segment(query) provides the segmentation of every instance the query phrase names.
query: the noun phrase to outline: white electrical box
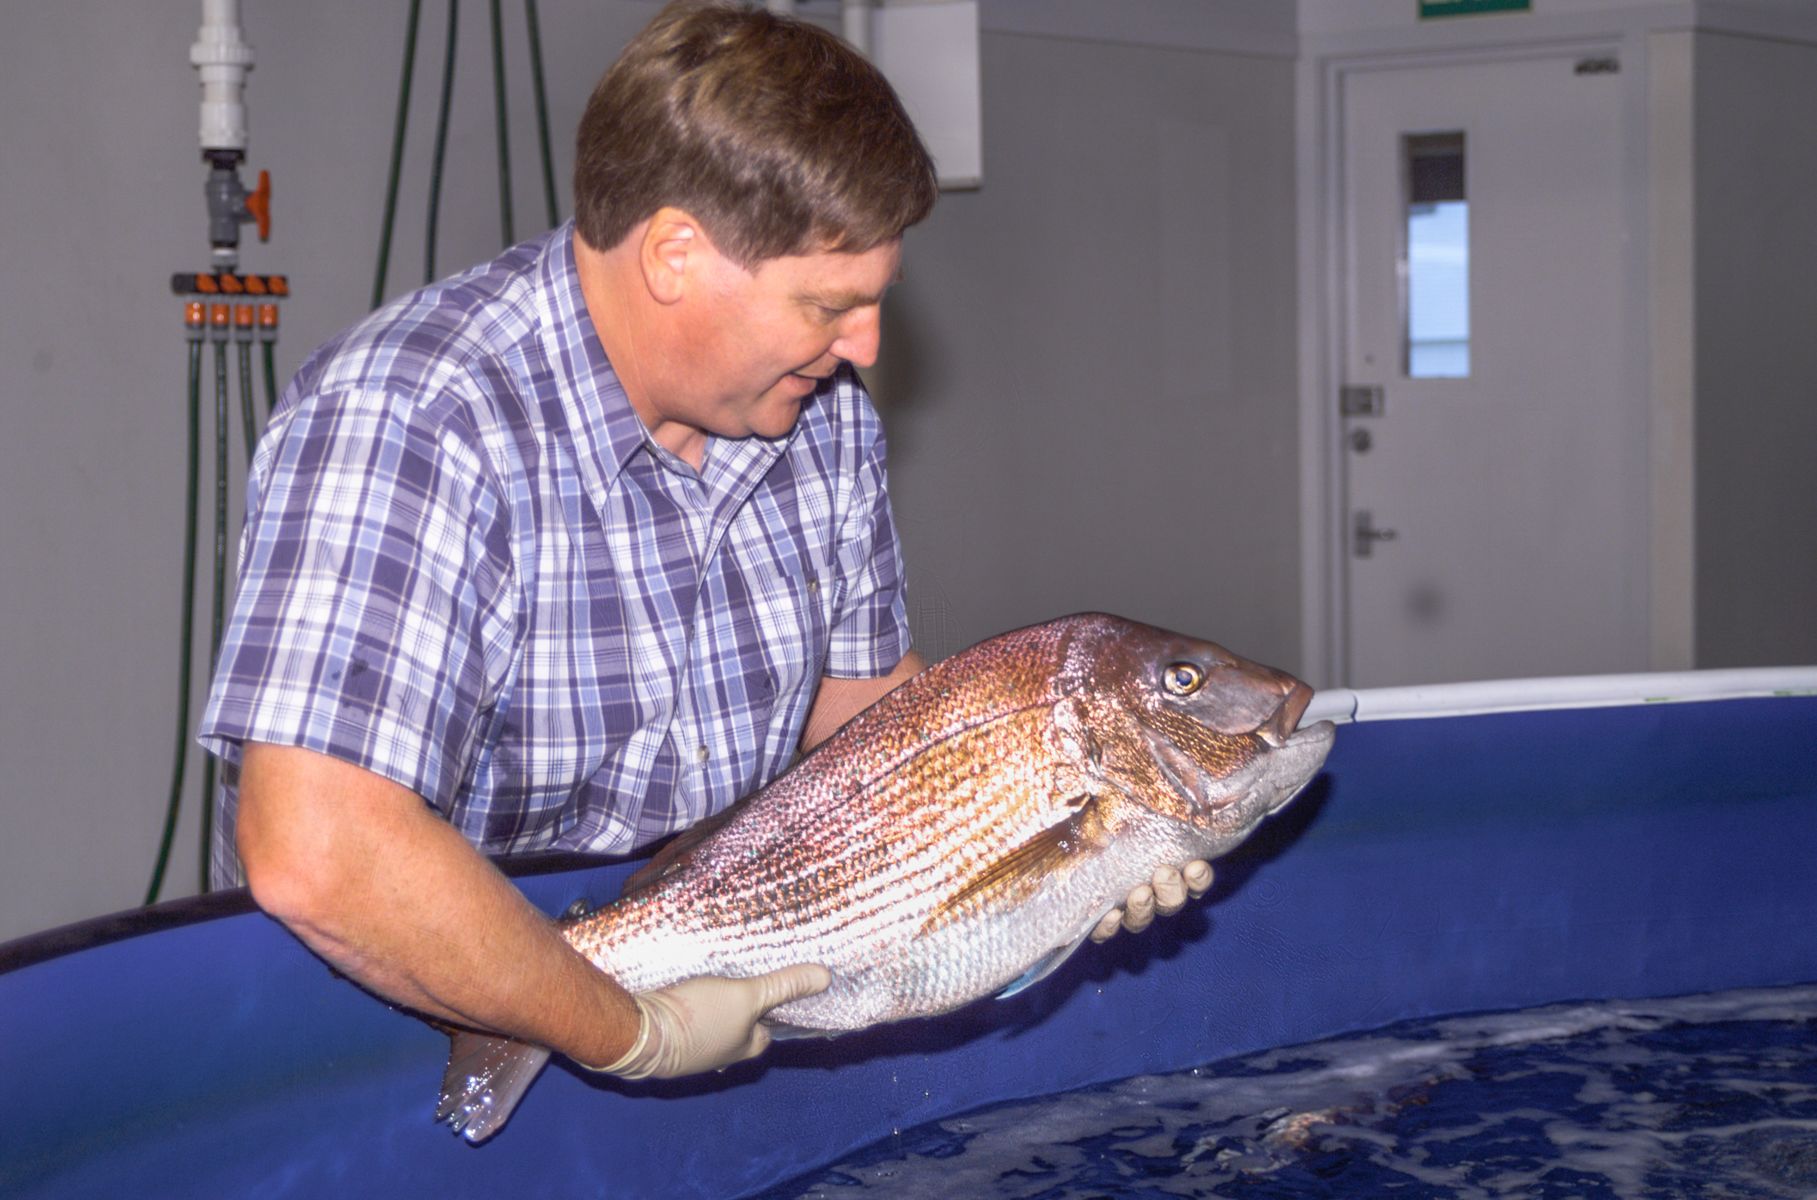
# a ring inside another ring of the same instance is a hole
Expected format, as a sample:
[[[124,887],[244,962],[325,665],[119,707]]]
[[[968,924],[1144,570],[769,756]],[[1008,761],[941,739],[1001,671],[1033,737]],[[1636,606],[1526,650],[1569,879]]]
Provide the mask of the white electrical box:
[[[979,46],[979,6],[976,0],[900,0],[875,7],[871,13],[871,58],[896,89],[934,160],[942,189],[976,188],[982,184],[982,127]]]

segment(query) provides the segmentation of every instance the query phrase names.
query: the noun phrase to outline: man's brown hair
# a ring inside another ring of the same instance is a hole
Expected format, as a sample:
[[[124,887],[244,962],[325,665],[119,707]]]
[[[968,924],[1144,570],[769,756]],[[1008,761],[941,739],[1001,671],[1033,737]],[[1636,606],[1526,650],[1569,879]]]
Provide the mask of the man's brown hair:
[[[574,188],[577,232],[595,249],[613,248],[641,221],[668,204],[697,216],[719,250],[749,269],[768,257],[824,251],[862,252],[894,239],[929,213],[938,194],[933,164],[891,86],[873,66],[840,38],[814,25],[719,0],[675,0],[634,40],[596,86],[579,124]]]

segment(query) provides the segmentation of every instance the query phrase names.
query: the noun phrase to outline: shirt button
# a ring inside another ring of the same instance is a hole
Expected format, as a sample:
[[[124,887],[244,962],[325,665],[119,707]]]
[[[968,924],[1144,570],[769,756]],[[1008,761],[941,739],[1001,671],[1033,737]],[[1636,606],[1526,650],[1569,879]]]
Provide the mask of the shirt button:
[[[702,763],[707,762],[710,756],[709,748],[704,744],[698,747],[696,754],[697,760]]]
[[[820,586],[817,575],[809,575],[807,581],[807,587],[810,594],[817,594]]]

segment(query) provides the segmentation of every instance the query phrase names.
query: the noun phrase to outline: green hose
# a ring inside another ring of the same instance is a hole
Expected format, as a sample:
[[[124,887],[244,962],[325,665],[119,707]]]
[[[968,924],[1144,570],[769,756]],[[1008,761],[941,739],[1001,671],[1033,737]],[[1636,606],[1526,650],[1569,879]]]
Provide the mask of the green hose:
[[[238,362],[241,398],[241,407],[248,469],[255,453],[258,437],[258,423],[255,407],[252,360],[252,345],[250,341],[241,341],[238,345]]]
[[[540,32],[536,0],[525,0],[535,99],[548,225],[552,228],[559,224],[559,217],[551,145]]]
[[[420,18],[421,0],[411,0],[408,13],[404,55],[384,211],[382,230],[370,307],[377,308],[383,299],[403,156],[409,99],[413,74],[416,42]]]
[[[215,776],[215,761],[212,754],[203,754],[201,848],[199,871],[198,894],[206,894],[211,888],[210,870]]]
[[[274,411],[277,400],[277,390],[275,381],[274,348],[273,341],[264,341],[261,346],[267,417]]]
[[[490,0],[489,7],[491,21],[497,151],[499,168],[500,216],[504,247],[509,247],[515,243],[512,207],[506,78],[503,39],[501,0]]]
[[[177,731],[169,796],[161,841],[144,904],[155,903],[161,890],[179,814],[189,738],[189,717],[198,508],[201,368],[202,342],[192,339],[188,347],[188,415],[186,522],[183,560],[179,687]]]
[[[214,417],[216,436],[213,560],[213,584],[209,665],[211,680],[217,662],[222,639],[227,582],[226,577],[228,501],[228,425],[229,415],[227,343],[224,338],[215,342],[215,394]],[[213,818],[215,765],[213,755],[204,755],[200,839],[199,891],[205,894],[208,890]]]
[[[238,361],[242,420],[245,440],[248,476],[257,445],[258,433],[252,361],[252,345],[250,341],[239,341],[238,346]],[[205,765],[202,827],[201,872],[201,892],[207,892],[210,886],[209,867],[212,855],[212,829],[214,760],[210,755]],[[217,606],[215,616],[215,647],[211,662],[218,658],[221,636],[221,595],[223,562],[217,558]],[[225,525],[222,512],[217,511],[217,531],[224,531]],[[217,533],[217,555],[221,555],[224,534]]]
[[[456,54],[458,15],[458,0],[449,0],[447,32],[443,75],[432,164],[425,241],[425,285],[435,280],[435,254],[437,219],[442,173],[449,123]]]

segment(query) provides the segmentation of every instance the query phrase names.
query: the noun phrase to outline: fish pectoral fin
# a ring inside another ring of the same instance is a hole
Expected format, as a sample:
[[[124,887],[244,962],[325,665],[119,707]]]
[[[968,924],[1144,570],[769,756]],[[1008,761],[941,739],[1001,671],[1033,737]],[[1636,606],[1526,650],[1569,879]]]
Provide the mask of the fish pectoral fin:
[[[1045,955],[1020,976],[996,994],[995,999],[1002,1000],[1010,998],[1043,979],[1055,971],[1074,954],[1087,939],[1095,925],[1095,921],[1069,943],[1056,948]]]
[[[451,1038],[451,1048],[435,1118],[474,1144],[485,1141],[504,1124],[550,1056],[549,1050],[522,1041],[439,1025]]]
[[[1067,803],[1070,815],[1030,837],[990,864],[938,906],[919,932],[924,936],[976,905],[1013,908],[1037,892],[1048,877],[1079,855],[1095,848],[1104,833],[1096,796],[1087,796]]]

